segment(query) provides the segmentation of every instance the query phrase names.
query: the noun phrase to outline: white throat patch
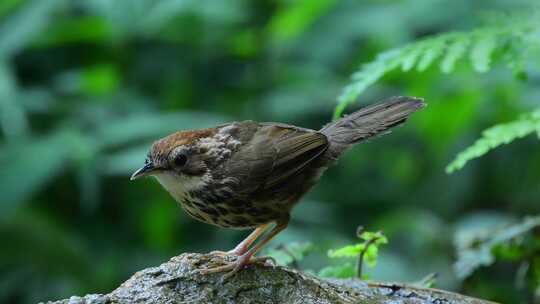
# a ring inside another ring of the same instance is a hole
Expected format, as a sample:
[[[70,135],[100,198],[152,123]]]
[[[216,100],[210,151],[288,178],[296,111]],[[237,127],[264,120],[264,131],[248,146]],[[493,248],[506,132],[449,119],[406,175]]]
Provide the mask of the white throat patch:
[[[206,181],[209,177],[207,175],[201,176],[193,176],[177,175],[172,173],[165,172],[154,175],[161,185],[174,197],[177,202],[181,202],[187,197],[187,193],[191,191],[201,189],[207,184]]]

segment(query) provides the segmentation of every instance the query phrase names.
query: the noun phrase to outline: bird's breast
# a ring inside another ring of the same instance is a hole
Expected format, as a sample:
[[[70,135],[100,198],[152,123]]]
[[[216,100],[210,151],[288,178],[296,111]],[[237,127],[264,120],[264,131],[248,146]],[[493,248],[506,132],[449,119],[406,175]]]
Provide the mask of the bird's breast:
[[[166,173],[155,175],[159,182],[175,199],[181,206],[184,211],[197,220],[220,227],[238,229],[243,229],[252,228],[272,221],[278,219],[284,210],[278,203],[264,202],[259,202],[255,200],[247,200],[236,197],[232,185],[232,181],[227,181],[208,183],[204,177],[181,177]]]

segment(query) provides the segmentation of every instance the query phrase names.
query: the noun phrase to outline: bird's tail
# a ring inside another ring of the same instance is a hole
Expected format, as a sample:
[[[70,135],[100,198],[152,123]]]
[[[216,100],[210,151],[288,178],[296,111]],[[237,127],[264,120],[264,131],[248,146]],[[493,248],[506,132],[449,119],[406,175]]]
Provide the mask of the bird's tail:
[[[393,127],[405,122],[411,114],[425,106],[423,100],[418,98],[397,96],[390,98],[381,102],[371,105],[338,120],[330,123],[323,127],[320,131],[328,137],[330,144],[327,154],[332,158],[336,158],[355,143],[382,133]]]

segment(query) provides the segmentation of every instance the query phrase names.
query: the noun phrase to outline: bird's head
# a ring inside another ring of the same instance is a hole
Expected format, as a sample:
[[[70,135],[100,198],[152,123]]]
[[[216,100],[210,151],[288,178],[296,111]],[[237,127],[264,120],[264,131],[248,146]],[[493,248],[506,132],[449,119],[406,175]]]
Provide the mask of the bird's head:
[[[143,166],[134,172],[131,177],[131,181],[145,176],[155,176],[164,187],[172,193],[177,192],[175,188],[180,187],[184,188],[190,184],[194,187],[202,182],[203,177],[208,175],[208,163],[208,148],[203,143],[212,138],[217,133],[215,128],[192,131],[183,131],[174,133],[159,140],[153,143]]]

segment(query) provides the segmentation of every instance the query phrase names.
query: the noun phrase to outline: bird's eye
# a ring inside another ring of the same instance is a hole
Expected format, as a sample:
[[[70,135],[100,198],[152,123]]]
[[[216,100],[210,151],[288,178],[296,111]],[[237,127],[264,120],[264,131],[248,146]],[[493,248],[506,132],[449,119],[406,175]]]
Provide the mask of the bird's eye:
[[[145,166],[146,165],[150,164],[150,158],[147,157],[144,162]]]
[[[187,156],[185,154],[181,153],[179,153],[179,154],[175,156],[174,161],[175,166],[177,167],[181,167],[185,165],[187,161]]]

